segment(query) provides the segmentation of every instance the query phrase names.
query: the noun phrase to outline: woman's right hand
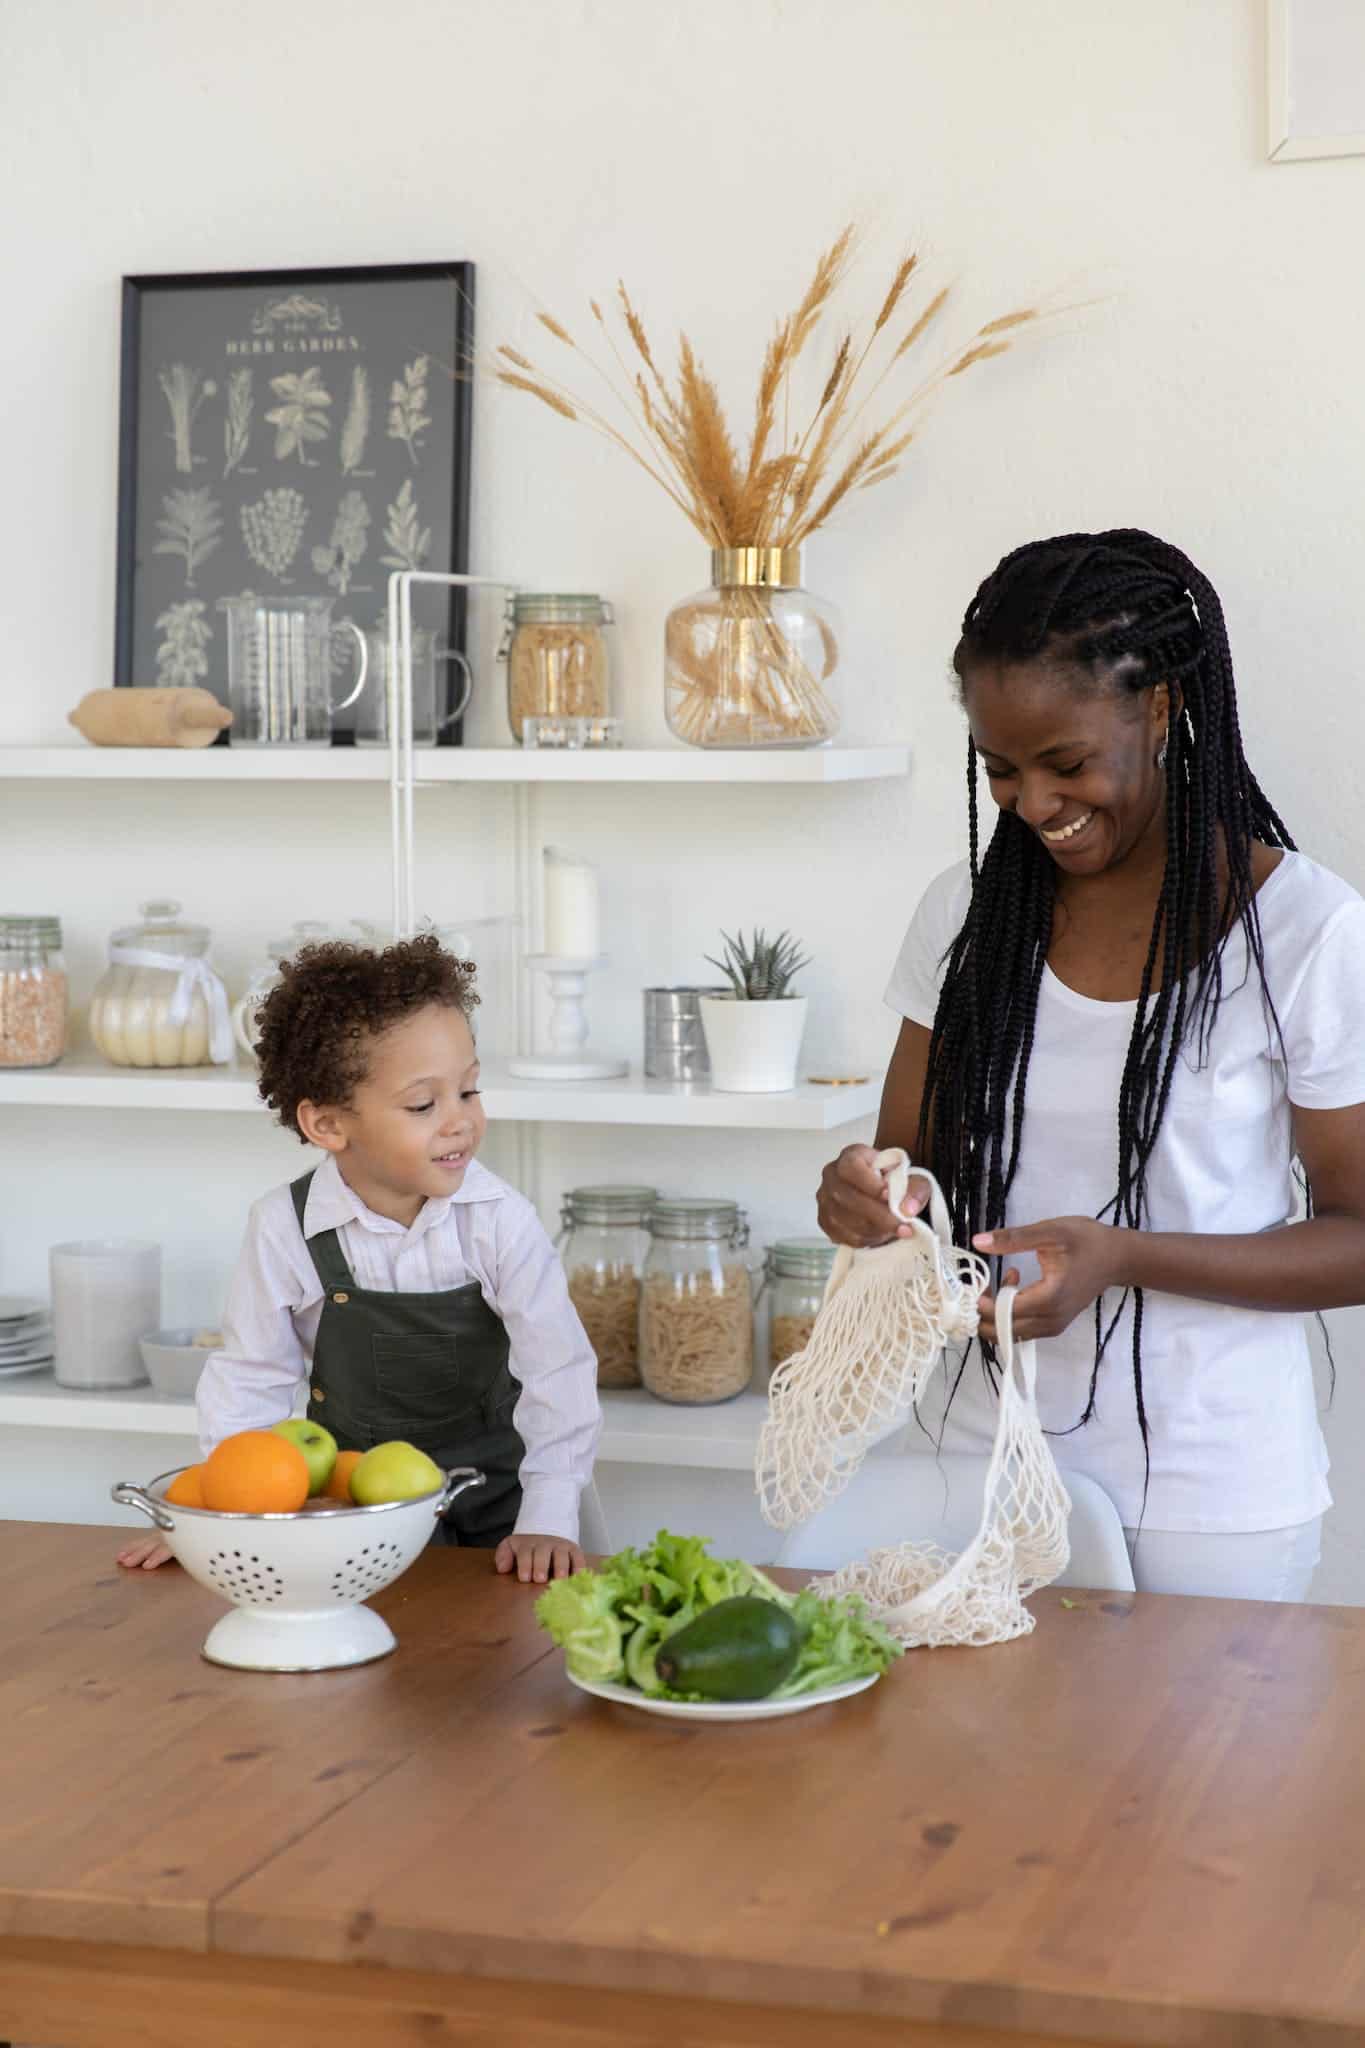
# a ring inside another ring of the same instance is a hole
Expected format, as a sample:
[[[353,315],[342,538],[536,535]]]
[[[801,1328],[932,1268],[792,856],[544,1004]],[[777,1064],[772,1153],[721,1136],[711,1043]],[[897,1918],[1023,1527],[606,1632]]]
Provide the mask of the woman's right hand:
[[[835,1243],[865,1249],[912,1235],[909,1224],[897,1221],[889,1208],[885,1175],[873,1164],[878,1155],[872,1146],[857,1144],[846,1146],[824,1169],[817,1197],[817,1216],[822,1231]],[[930,1192],[926,1180],[912,1176],[904,1205],[907,1214],[919,1214]]]
[[[172,1559],[173,1553],[158,1537],[149,1534],[135,1537],[119,1551],[117,1560],[120,1565],[130,1569],[139,1568],[151,1570]]]

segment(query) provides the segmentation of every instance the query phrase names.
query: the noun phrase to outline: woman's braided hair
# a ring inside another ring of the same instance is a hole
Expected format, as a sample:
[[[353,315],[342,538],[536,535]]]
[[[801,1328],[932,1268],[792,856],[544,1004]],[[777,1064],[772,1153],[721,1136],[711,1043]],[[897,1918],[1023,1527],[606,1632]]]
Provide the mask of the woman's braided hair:
[[[1165,1114],[1175,1062],[1192,1031],[1201,1060],[1222,998],[1223,945],[1240,924],[1264,990],[1265,976],[1252,870],[1253,842],[1288,848],[1294,843],[1247,765],[1240,733],[1230,650],[1221,606],[1213,586],[1178,549],[1138,529],[1063,536],[1023,546],[1004,559],[971,600],[953,662],[960,679],[977,663],[1047,661],[1102,688],[1135,695],[1164,681],[1172,692],[1166,761],[1166,862],[1118,1098],[1116,1192],[1105,1214],[1133,1229],[1145,1222],[1147,1169]],[[949,1199],[957,1243],[1002,1224],[1024,1134],[1026,1088],[1039,986],[1050,943],[1056,869],[1037,835],[1011,812],[1002,810],[984,857],[980,853],[976,749],[969,739],[967,766],[972,894],[964,923],[950,949],[931,1040],[917,1147]],[[1146,1452],[1148,1435],[1141,1374],[1142,1293],[1133,1292],[1132,1353],[1137,1413]],[[1082,1424],[1093,1414],[1099,1364],[1127,1297],[1104,1330],[1097,1302],[1095,1360]]]

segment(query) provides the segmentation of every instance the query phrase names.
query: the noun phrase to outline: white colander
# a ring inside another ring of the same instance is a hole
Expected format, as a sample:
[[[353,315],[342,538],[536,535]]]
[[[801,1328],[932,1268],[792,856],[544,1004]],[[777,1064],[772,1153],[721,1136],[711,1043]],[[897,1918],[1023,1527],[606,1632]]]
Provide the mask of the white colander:
[[[397,1644],[390,1627],[362,1601],[397,1578],[428,1544],[435,1520],[461,1492],[484,1483],[485,1474],[472,1468],[451,1469],[439,1490],[403,1501],[370,1507],[313,1508],[290,1513],[229,1513],[167,1503],[164,1492],[184,1467],[159,1475],[144,1489],[124,1481],[111,1488],[112,1499],[143,1512],[189,1575],[231,1603],[232,1610],[210,1629],[201,1654],[215,1663],[257,1670],[314,1671],[359,1664],[387,1655]]]

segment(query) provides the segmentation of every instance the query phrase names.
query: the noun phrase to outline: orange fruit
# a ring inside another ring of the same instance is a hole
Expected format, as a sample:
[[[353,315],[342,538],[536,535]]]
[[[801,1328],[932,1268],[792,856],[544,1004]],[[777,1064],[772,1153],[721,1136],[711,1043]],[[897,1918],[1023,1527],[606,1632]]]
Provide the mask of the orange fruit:
[[[354,1450],[343,1450],[338,1453],[329,1481],[323,1491],[323,1497],[354,1504],[350,1489],[350,1475],[364,1453]]]
[[[212,1510],[249,1513],[294,1512],[301,1508],[310,1491],[310,1476],[307,1461],[298,1446],[268,1430],[250,1430],[222,1440],[205,1461],[202,1470],[203,1504]]]
[[[190,1507],[203,1507],[202,1476],[204,1468],[202,1463],[188,1467],[177,1476],[166,1490],[164,1497],[168,1503]]]

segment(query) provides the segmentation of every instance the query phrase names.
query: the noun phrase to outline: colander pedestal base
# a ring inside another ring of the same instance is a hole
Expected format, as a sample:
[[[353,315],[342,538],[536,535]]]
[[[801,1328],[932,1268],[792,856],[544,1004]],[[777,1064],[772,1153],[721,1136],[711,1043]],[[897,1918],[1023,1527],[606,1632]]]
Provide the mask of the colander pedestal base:
[[[396,1647],[396,1639],[386,1622],[370,1608],[357,1604],[313,1612],[264,1613],[259,1607],[235,1607],[214,1625],[203,1644],[202,1655],[211,1662],[238,1668],[283,1672],[318,1671],[363,1664],[387,1655]]]

